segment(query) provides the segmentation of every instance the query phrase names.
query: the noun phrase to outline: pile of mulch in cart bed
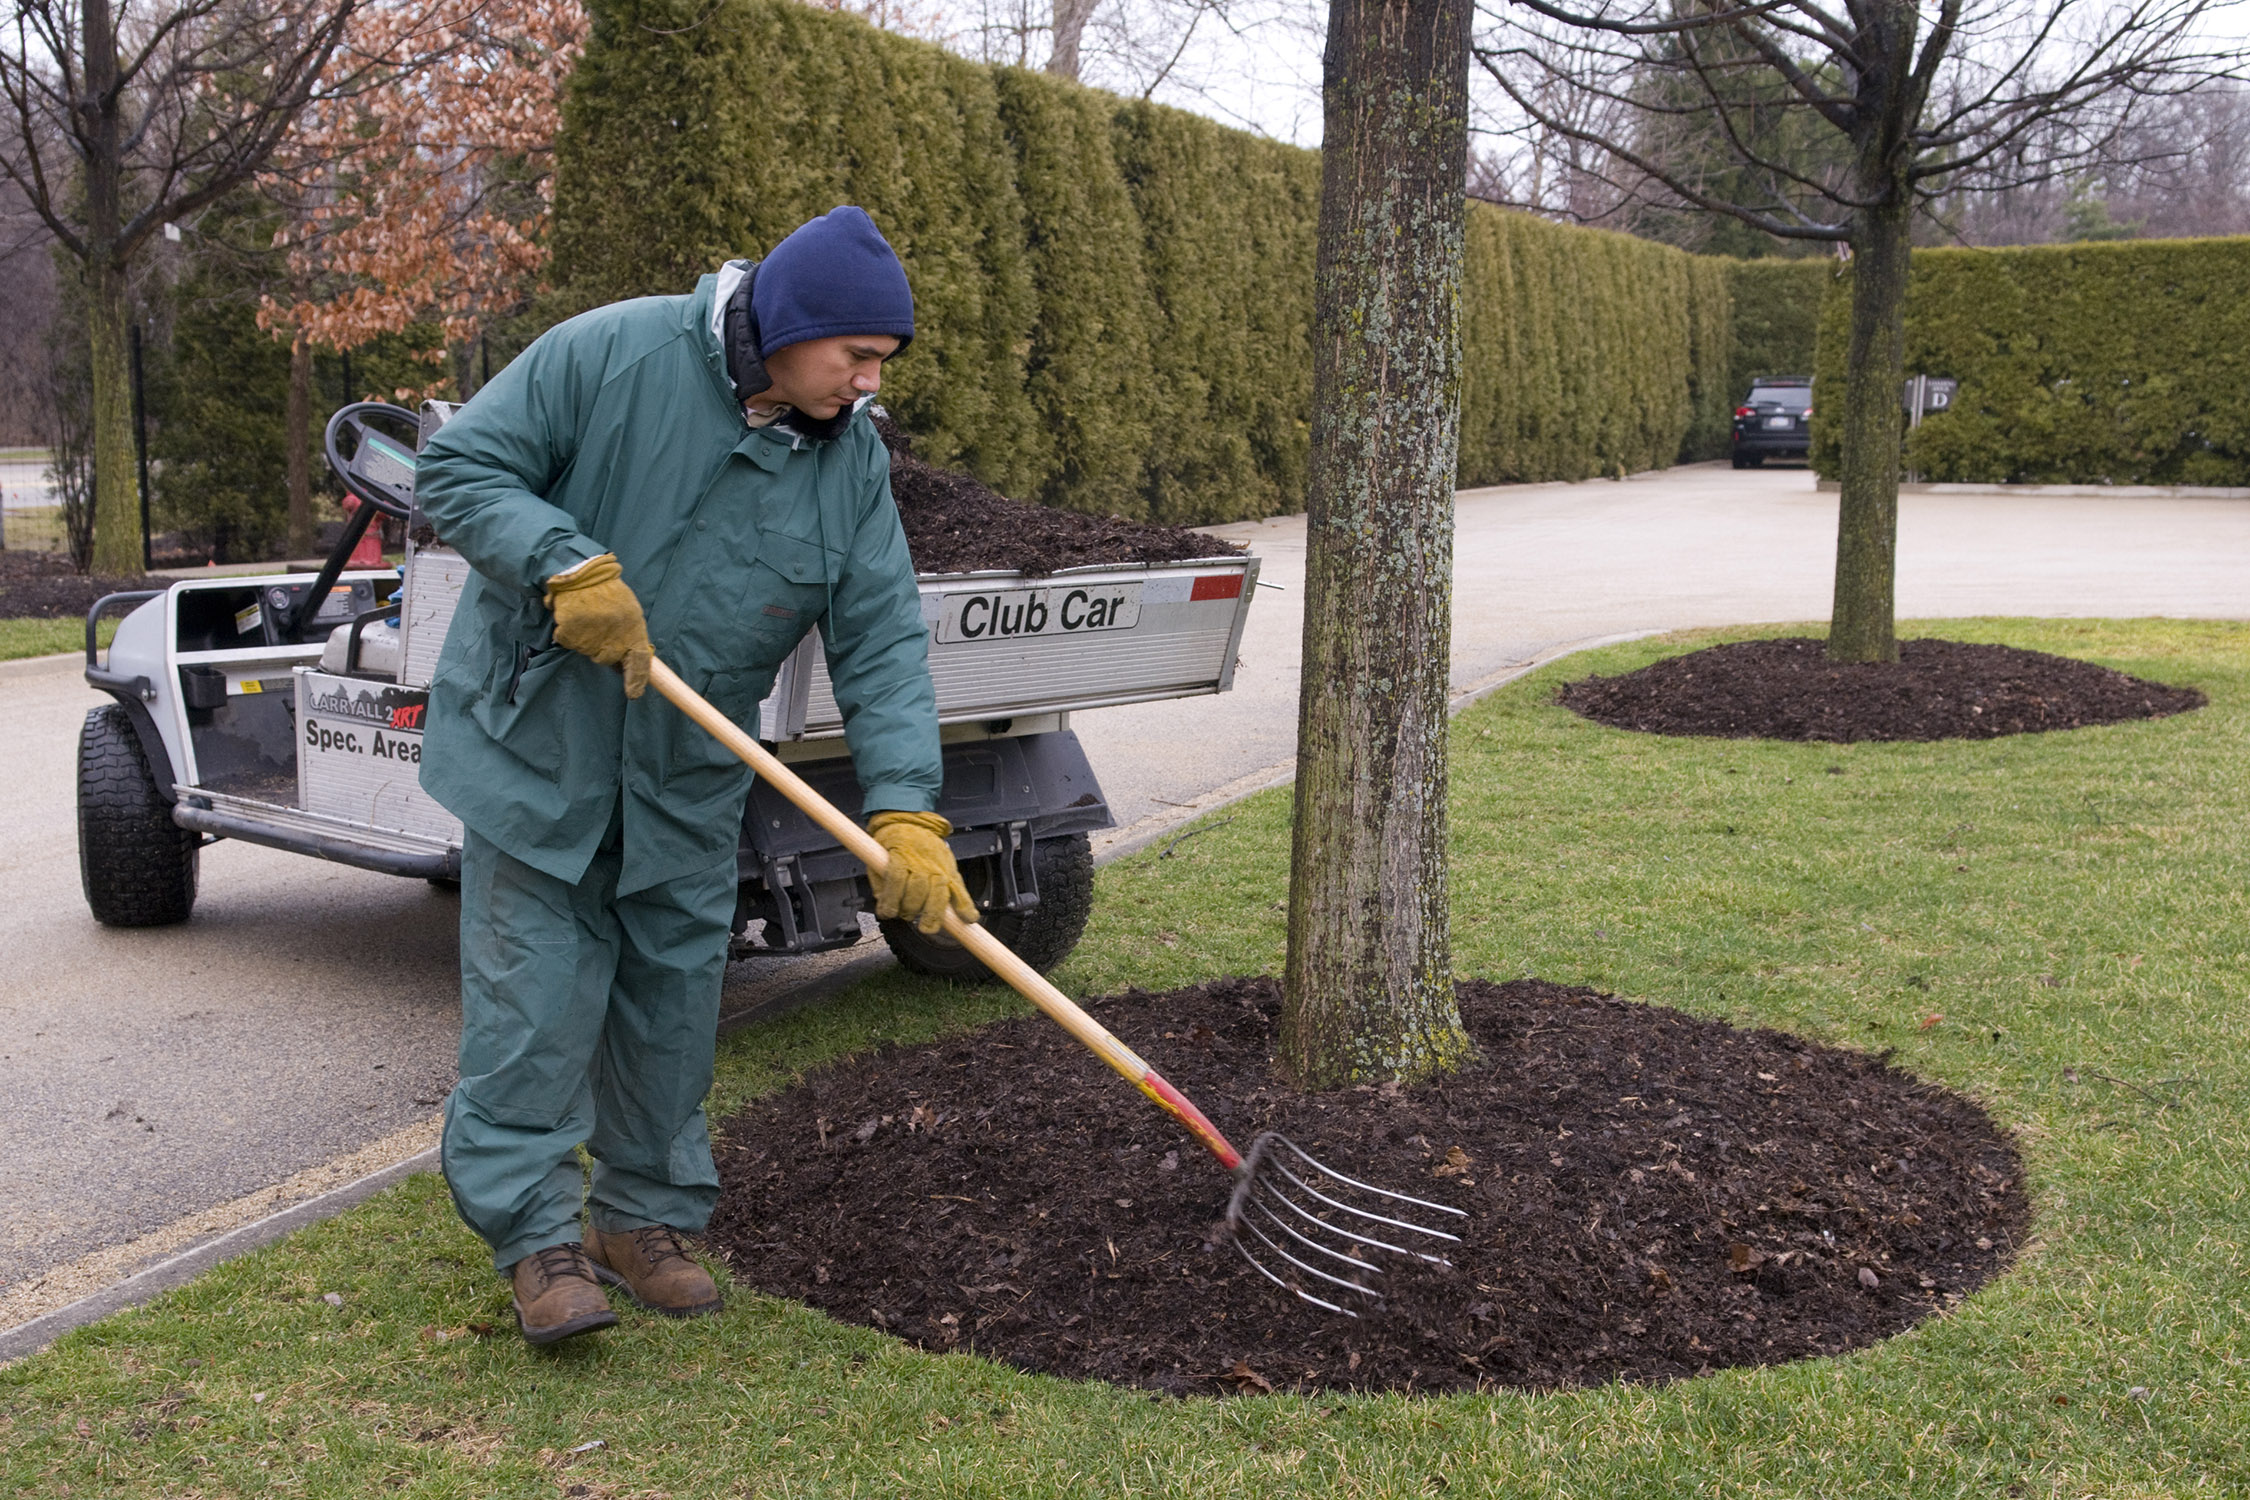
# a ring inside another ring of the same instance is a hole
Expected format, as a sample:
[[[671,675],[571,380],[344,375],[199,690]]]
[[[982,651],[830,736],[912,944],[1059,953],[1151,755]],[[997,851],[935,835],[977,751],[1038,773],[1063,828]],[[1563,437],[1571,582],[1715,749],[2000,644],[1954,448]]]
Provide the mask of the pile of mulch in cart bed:
[[[1563,686],[1556,701],[1583,716],[1612,727],[1666,735],[1777,739],[1827,743],[1989,738],[2164,717],[2205,706],[2201,691],[2153,683],[2091,663],[2010,646],[1923,639],[1902,642],[1896,664],[1844,664],[1827,661],[1825,642],[1810,638],[1782,638],[1723,644],[1661,661],[1616,677],[1591,677]]]
[[[104,595],[131,590],[165,588],[171,580],[161,577],[134,575],[109,579],[79,574],[63,554],[0,550],[0,618],[83,618],[89,608]]]
[[[1230,555],[1242,550],[1237,544],[1180,527],[1093,516],[1010,500],[965,474],[939,468],[912,455],[910,438],[886,415],[874,421],[891,452],[891,485],[917,571],[926,574],[1010,569],[1038,575],[1085,565],[1174,562]]]
[[[1277,1128],[1338,1171],[1469,1211],[1454,1269],[1393,1269],[1386,1303],[1355,1320],[1319,1312],[1262,1278],[1217,1233],[1232,1179],[1134,1091],[1043,1017],[838,1064],[731,1117],[721,1129],[722,1199],[707,1238],[738,1281],[936,1351],[970,1351],[1026,1369],[1192,1395],[1323,1389],[1434,1391],[1649,1381],[1840,1352],[1877,1341],[1952,1305],[2006,1266],[2029,1221],[2020,1164],[2003,1132],[1972,1102],[1866,1056],[1538,980],[1460,985],[1462,1012],[1482,1058],[1469,1070],[1425,1087],[1298,1094],[1273,1071],[1278,984],[1253,978],[1093,1001],[1090,1008],[1246,1147],[1259,1131]]]

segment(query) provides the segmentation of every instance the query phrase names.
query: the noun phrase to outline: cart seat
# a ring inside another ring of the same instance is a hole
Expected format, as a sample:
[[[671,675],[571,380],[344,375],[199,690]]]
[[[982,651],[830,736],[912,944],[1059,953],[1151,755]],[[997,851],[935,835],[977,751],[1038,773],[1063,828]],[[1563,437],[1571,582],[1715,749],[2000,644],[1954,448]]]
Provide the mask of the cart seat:
[[[360,629],[356,653],[351,648],[352,626],[338,626],[328,635],[320,660],[321,669],[331,673],[396,682],[402,657],[401,634],[395,619],[369,622]]]

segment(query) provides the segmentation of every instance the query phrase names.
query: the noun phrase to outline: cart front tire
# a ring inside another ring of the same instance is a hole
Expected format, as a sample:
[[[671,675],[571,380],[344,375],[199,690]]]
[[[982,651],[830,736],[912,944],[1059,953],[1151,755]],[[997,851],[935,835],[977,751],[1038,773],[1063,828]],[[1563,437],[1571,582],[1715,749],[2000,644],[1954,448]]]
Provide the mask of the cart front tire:
[[[140,927],[176,924],[189,918],[196,898],[201,836],[174,824],[133,726],[122,708],[112,703],[89,712],[82,730],[78,769],[77,807],[82,886],[93,917],[105,926]]]
[[[1092,904],[1094,865],[1088,837],[1081,833],[1040,840],[1034,846],[1034,863],[1040,903],[1029,913],[987,912],[983,923],[994,936],[1043,974],[1060,964],[1076,946],[1086,926]],[[923,935],[910,922],[891,920],[880,923],[883,936],[902,966],[915,973],[962,983],[999,982],[978,958],[944,934]],[[981,869],[969,873],[972,895],[983,896],[980,886],[989,879],[990,861],[979,861]]]

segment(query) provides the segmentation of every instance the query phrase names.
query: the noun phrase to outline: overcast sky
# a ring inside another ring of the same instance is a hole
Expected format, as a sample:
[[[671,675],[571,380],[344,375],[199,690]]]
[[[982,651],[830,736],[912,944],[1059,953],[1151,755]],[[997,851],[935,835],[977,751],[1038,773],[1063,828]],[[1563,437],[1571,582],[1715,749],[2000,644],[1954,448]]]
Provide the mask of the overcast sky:
[[[1320,136],[1320,57],[1327,16],[1326,0],[1101,0],[1083,39],[1081,81],[1130,97],[1147,97],[1294,144],[1317,147]],[[892,28],[937,39],[964,56],[1041,68],[1048,60],[1051,44],[1045,28],[1051,0],[844,0],[845,4]]]
[[[1302,0],[1253,0],[1252,4],[1233,4],[1226,15],[1202,17],[1171,75],[1150,97],[1294,144],[1317,147],[1321,134],[1321,63],[1327,6]]]
[[[1321,56],[1328,10],[1326,0],[1103,0],[1087,30],[1083,81],[1132,97],[1144,96],[1300,146],[1317,147],[1321,134]],[[1043,67],[1049,44],[1043,32],[1020,45],[1007,39],[1008,23],[1027,14],[1044,20],[1047,0],[932,0],[945,6],[940,20],[923,29],[966,54]],[[2243,0],[2215,0],[2201,27],[2206,35],[2240,40],[2250,34],[2250,4]],[[1497,91],[1472,70],[1471,98],[1495,107]],[[2104,0],[2090,0],[2081,9],[2089,21],[2110,11]],[[2025,16],[2042,13],[2054,0],[2021,0]],[[923,0],[863,0],[875,7],[909,8]],[[1487,135],[1471,145],[1492,149],[1502,144]],[[2000,16],[2013,16],[2012,0],[2001,0]]]

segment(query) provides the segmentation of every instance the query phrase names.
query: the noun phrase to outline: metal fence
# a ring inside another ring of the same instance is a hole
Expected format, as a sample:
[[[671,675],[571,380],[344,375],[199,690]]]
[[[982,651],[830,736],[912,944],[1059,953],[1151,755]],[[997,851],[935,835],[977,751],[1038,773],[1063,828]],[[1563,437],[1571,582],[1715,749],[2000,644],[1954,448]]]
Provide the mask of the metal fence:
[[[0,453],[0,548],[28,551],[60,552],[68,549],[61,510],[47,478],[48,455],[35,450],[10,450]]]

